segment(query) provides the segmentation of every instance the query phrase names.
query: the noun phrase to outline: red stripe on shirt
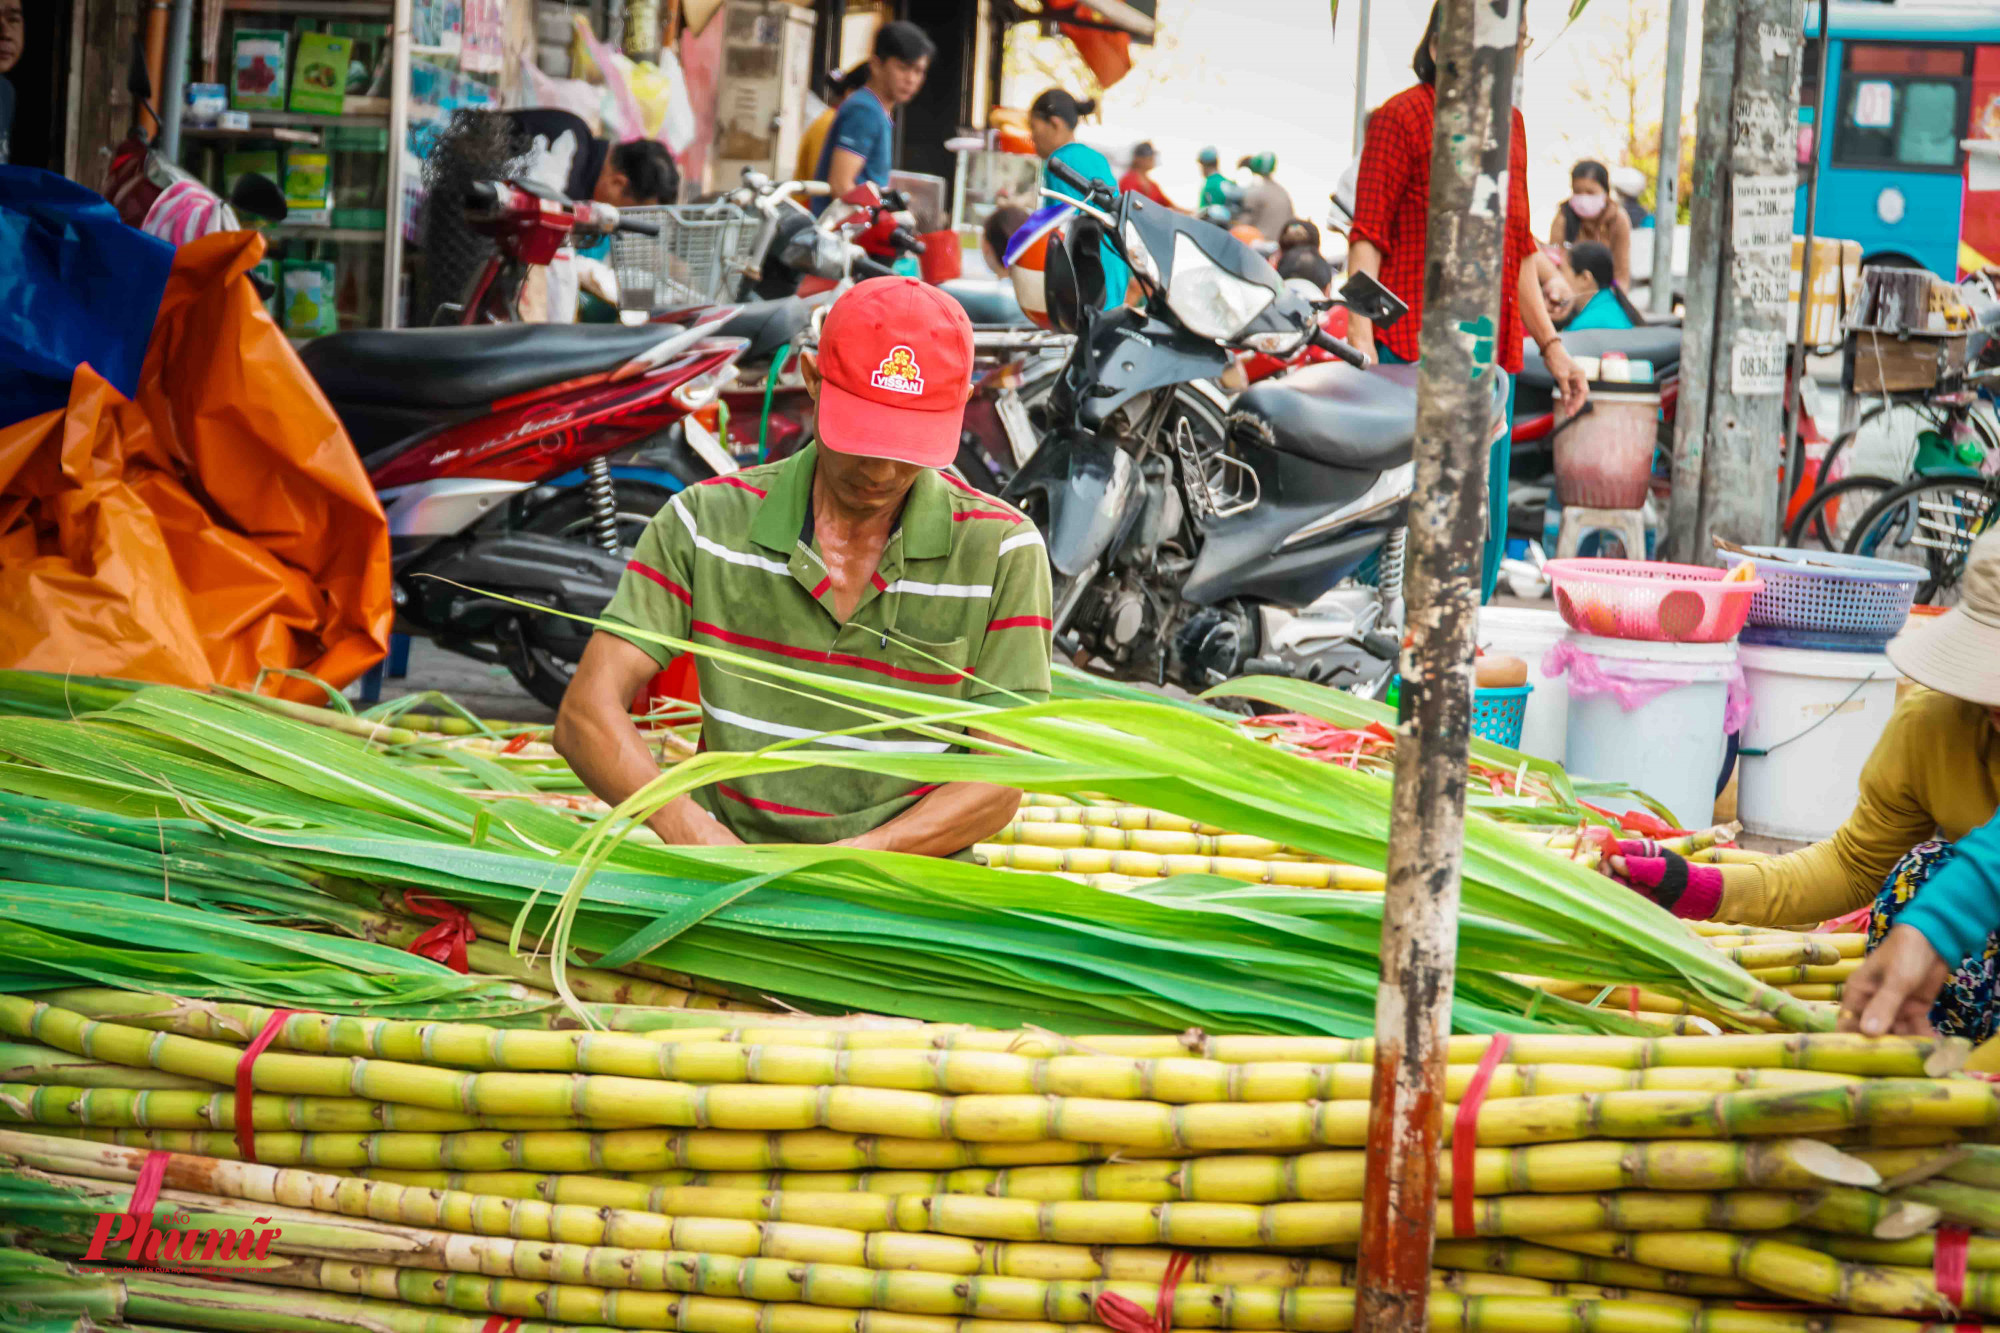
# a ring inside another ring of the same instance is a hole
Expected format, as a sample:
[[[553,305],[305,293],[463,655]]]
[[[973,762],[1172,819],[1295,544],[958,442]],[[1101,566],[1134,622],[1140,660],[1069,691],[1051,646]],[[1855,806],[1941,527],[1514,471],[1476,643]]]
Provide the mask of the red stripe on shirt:
[[[871,585],[877,592],[885,592],[887,589],[887,585],[878,572],[871,574]]]
[[[1001,520],[1014,525],[1024,520],[1020,515],[996,511],[956,511],[952,515],[953,522],[986,519]]]
[[[768,492],[733,475],[725,475],[708,479],[696,484],[705,486],[719,484],[733,486],[751,493],[761,498],[767,497]]]
[[[812,589],[810,595],[816,600],[823,596],[830,587],[831,581],[830,576],[821,581],[816,587]]]
[[[668,578],[661,572],[639,561],[631,560],[626,565],[627,570],[638,574],[656,583],[683,603],[691,608],[692,604],[691,593],[685,588]]]
[[[835,817],[830,813],[790,806],[751,797],[728,785],[717,783],[717,790],[725,798],[760,811],[787,816],[822,818]]]
[[[833,653],[796,647],[757,637],[734,633],[705,622],[695,622],[691,628],[693,633],[705,635],[733,645],[764,651],[785,657],[825,665],[839,665],[876,672],[897,680],[927,684],[954,684],[971,676],[966,671],[938,672],[920,672],[849,654]]]
[[[1025,615],[991,620],[986,628],[988,632],[1013,628],[1029,627],[1052,630],[1053,626],[1051,618],[1032,615]]]

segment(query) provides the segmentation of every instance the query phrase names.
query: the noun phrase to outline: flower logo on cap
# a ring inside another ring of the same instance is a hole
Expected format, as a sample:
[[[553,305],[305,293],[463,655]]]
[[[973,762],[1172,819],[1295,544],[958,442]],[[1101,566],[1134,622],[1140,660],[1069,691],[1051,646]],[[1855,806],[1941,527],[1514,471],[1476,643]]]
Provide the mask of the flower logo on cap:
[[[896,345],[873,373],[870,380],[872,387],[892,392],[919,395],[923,394],[924,384],[921,368],[916,361],[913,350],[908,345]]]

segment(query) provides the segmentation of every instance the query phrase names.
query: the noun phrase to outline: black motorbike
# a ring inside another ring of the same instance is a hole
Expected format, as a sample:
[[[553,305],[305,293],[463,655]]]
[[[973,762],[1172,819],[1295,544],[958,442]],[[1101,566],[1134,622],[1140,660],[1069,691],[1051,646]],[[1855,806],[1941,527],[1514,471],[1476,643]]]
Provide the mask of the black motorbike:
[[[1066,655],[1092,657],[1118,677],[1200,689],[1250,671],[1370,688],[1386,681],[1402,640],[1401,589],[1406,503],[1412,488],[1416,406],[1414,366],[1367,369],[1356,351],[1318,327],[1325,305],[1287,287],[1267,261],[1222,228],[1091,183],[1056,161],[1050,170],[1084,197],[1061,245],[1050,247],[1046,276],[1049,318],[1078,337],[1048,402],[1049,427],[1039,449],[1005,490],[1045,531],[1054,573],[1056,642]],[[1188,386],[1220,376],[1237,348],[1288,356],[1311,341],[1341,357],[1253,387],[1231,405],[1220,438],[1204,437],[1182,408]],[[1402,302],[1363,274],[1342,288],[1349,306],[1385,328],[1406,313]],[[1103,246],[1126,260],[1145,296],[1142,306],[1103,306]],[[1504,378],[1497,377],[1495,424],[1503,429]]]

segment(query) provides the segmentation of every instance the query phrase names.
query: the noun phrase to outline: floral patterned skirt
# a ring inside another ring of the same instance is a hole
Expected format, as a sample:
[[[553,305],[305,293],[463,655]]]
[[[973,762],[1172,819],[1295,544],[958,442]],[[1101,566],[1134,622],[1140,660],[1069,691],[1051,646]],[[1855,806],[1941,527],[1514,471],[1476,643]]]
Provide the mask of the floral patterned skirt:
[[[2000,1001],[1996,1001],[1996,975],[2000,973],[2000,933],[1994,935],[1975,953],[1959,962],[1933,1007],[1929,1018],[1940,1035],[1965,1037],[1978,1044],[2000,1032]],[[1946,841],[1931,841],[1916,846],[1899,861],[1886,878],[1870,913],[1868,950],[1878,947],[1901,911],[1913,900],[1926,881],[1953,858],[1956,849]]]

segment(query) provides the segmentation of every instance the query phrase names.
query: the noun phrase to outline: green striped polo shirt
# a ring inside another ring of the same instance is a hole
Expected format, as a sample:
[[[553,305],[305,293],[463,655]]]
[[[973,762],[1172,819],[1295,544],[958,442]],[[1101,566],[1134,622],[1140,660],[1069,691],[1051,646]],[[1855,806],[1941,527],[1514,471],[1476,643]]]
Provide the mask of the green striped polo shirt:
[[[869,587],[845,624],[835,619],[831,585],[811,523],[811,488],[817,448],[812,445],[790,458],[688,487],[659,512],[641,539],[606,616],[611,621],[848,679],[888,683],[949,698],[1002,703],[1045,700],[1050,690],[1051,585],[1044,545],[1034,525],[1015,509],[936,469],[919,473]],[[753,777],[701,789],[695,798],[738,836],[750,843],[825,843],[868,832],[905,810],[929,789],[887,773],[817,768]],[[743,751],[859,725],[869,720],[837,699],[698,657],[703,749]],[[907,730],[825,738],[823,745],[877,752],[944,752],[947,744]],[[664,663],[673,650],[634,638],[630,640]]]

